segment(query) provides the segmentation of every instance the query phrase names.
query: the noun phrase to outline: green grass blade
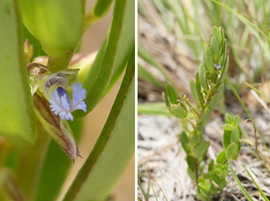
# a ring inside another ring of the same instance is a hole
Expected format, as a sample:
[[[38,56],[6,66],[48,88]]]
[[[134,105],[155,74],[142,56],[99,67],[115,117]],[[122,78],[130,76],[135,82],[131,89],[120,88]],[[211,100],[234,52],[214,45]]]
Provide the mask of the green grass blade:
[[[166,103],[148,103],[146,104],[138,104],[138,113],[141,114],[156,115],[169,116],[169,117],[173,116],[169,111],[165,104]]]
[[[243,166],[249,175],[250,177],[251,178],[258,189],[262,196],[265,200],[265,201],[269,201],[269,200],[264,193],[260,187],[256,182],[250,173],[244,165]]]
[[[151,181],[151,179],[144,164],[140,156],[141,155],[139,155],[141,162],[143,166],[145,172],[149,181],[154,194],[154,196],[156,200],[157,201],[158,201],[155,191],[153,187],[153,185]],[[166,201],[167,199],[165,195]]]
[[[234,93],[239,101],[243,108],[247,114],[249,118],[250,119],[254,122],[251,116],[246,107],[241,99],[239,95],[232,84],[227,77],[226,79]],[[268,148],[263,138],[256,125],[254,123],[255,128],[261,139],[266,149],[266,151],[267,149],[269,154],[269,152]]]
[[[153,85],[161,88],[164,87],[164,84],[150,73],[148,70],[139,64],[138,65],[138,76],[139,78],[144,80],[149,83],[153,84]]]
[[[263,6],[264,20],[266,35],[267,35],[269,48],[270,48],[269,33],[267,20],[267,16],[265,6],[265,0],[263,0]]]
[[[0,135],[2,135],[9,141],[15,144],[33,143],[36,138],[36,124],[32,98],[29,85],[26,65],[25,61],[23,45],[24,43],[22,34],[23,32],[23,28],[20,19],[19,11],[17,7],[17,1],[9,0],[2,0],[0,3],[0,25],[2,28],[0,31],[0,74],[1,91],[0,102],[1,107],[0,108]]]
[[[247,19],[239,13],[233,10],[227,6],[217,1],[213,0],[211,1],[225,8],[229,11],[236,15],[238,18],[239,19],[245,24],[249,24],[250,25],[254,28],[265,37],[268,41],[269,43],[270,41],[270,40],[268,36],[259,28],[253,23]]]
[[[134,50],[130,57],[130,58],[125,75],[111,111],[103,129],[92,151],[67,192],[63,201],[69,201],[74,200],[79,201],[86,200],[91,201],[104,200],[109,194],[111,190],[123,172],[134,152],[135,146],[135,107],[134,109],[135,101],[135,52]]]
[[[153,66],[159,70],[162,74],[166,80],[167,81],[171,83],[175,89],[176,89],[180,88],[178,87],[176,82],[166,70],[164,67],[160,65],[150,53],[144,48],[142,44],[138,44],[138,56],[140,57]],[[177,95],[180,100],[183,100],[181,95],[179,91],[177,89],[176,91]]]
[[[248,200],[249,201],[253,201],[251,197],[250,197],[248,193],[243,186],[237,176],[233,169],[230,161],[228,157],[226,149],[224,147],[225,154],[229,165],[232,172],[234,178],[241,190],[245,196]]]
[[[267,100],[270,104],[270,99],[263,93],[262,92],[251,85],[249,83],[245,82],[245,84],[256,92],[261,95],[266,99],[267,99]]]

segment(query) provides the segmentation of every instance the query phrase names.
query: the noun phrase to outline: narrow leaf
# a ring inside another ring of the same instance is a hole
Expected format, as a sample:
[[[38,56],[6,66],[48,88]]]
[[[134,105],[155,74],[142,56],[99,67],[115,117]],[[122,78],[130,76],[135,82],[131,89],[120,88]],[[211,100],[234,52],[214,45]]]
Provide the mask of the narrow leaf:
[[[28,81],[27,70],[25,61],[23,45],[24,43],[22,35],[22,26],[16,0],[2,0],[0,3],[0,27],[5,27],[0,30],[0,73],[1,90],[0,103],[0,112],[0,135],[2,135],[9,141],[15,144],[33,143],[36,138],[36,128],[35,117],[29,83]]]
[[[130,54],[135,44],[135,18],[134,14],[135,2],[131,0],[127,0],[123,1],[117,0],[115,4],[113,19],[106,48],[103,43],[103,48],[97,57],[98,62],[95,61],[93,65],[98,65],[94,68],[98,70],[95,70],[96,74],[90,71],[86,77],[85,81],[83,85],[87,92],[85,102],[87,105],[87,113],[84,113],[79,111],[75,113],[75,116],[84,116],[92,110],[96,105],[107,93],[120,77],[125,68]],[[94,81],[89,78],[94,76],[97,78]]]
[[[127,68],[126,73],[121,86],[109,116],[93,150],[92,151],[70,187],[63,200],[68,201],[75,200],[79,201],[84,200],[103,200],[106,198],[124,170],[134,152],[135,144],[134,131],[135,133],[135,80],[134,76],[135,72],[135,52],[134,50]]]

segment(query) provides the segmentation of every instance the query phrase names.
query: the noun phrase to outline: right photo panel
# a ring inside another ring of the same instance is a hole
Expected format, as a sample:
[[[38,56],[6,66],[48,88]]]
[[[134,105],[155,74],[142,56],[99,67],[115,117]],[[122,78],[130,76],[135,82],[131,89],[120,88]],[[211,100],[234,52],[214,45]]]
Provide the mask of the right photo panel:
[[[138,81],[137,156],[138,177],[137,182],[137,201],[190,201],[199,200],[203,201],[218,200],[270,200],[270,160],[269,155],[270,129],[269,125],[270,119],[270,85],[269,81],[270,71],[270,39],[269,35],[270,7],[270,1],[202,0],[138,0]]]

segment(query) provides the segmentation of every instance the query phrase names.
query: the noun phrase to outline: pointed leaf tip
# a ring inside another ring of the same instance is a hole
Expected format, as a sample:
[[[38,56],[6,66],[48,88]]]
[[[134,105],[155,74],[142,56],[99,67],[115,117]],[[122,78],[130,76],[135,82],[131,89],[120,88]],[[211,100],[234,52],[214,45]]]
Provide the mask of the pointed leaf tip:
[[[36,114],[39,120],[40,121],[44,128],[48,133],[58,144],[68,156],[72,159],[73,163],[75,163],[75,158],[78,157],[76,156],[81,157],[80,153],[79,152],[78,147],[74,138],[71,130],[66,120],[62,120],[51,111],[50,105],[48,101],[43,97],[35,93],[33,96],[35,111]]]

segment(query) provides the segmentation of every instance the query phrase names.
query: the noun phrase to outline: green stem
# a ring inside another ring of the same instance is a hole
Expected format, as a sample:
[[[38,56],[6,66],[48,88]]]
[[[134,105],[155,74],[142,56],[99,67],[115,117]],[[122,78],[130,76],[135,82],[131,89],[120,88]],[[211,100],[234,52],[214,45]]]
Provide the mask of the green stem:
[[[196,126],[189,118],[188,118],[185,119],[191,124],[194,129]]]
[[[189,103],[188,99],[184,97],[185,98],[183,98],[185,102],[194,112],[194,114],[195,112],[198,116],[199,114],[195,108]]]
[[[49,58],[47,66],[50,72],[51,71],[53,73],[63,70],[67,68],[71,59],[73,55],[74,51],[72,51],[74,50],[70,51],[60,57],[56,58],[51,57],[50,55]]]
[[[198,180],[199,176],[198,169],[199,165],[197,160],[195,159],[197,158],[193,158],[195,164],[195,168],[196,182],[197,186],[198,184]]]

